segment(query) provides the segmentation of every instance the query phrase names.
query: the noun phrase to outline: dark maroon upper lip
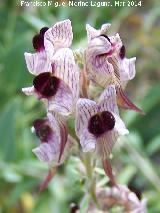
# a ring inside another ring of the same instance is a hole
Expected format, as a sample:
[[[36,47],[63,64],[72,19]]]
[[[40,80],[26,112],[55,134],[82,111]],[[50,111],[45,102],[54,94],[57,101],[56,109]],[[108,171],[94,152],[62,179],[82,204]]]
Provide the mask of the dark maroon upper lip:
[[[53,73],[47,72],[40,74],[34,78],[33,83],[35,89],[42,99],[43,98],[48,98],[46,99],[53,97],[56,93],[59,87],[60,81],[61,80],[56,77],[51,74]]]
[[[120,58],[123,59],[125,58],[126,50],[124,45],[122,45],[122,46],[119,53]]]
[[[45,27],[41,28],[41,29],[39,33],[42,35],[46,34],[44,33],[50,28],[46,27]]]
[[[88,128],[89,132],[95,136],[98,137],[105,133],[105,132],[109,131],[113,129],[115,125],[115,119],[111,112],[107,111],[103,111],[101,112],[96,114],[91,117],[89,121]]]
[[[42,144],[44,142],[49,142],[49,141],[51,138],[53,134],[52,128],[51,128],[47,119],[47,118],[45,119],[37,119],[33,122],[33,126],[34,126],[37,137],[41,140]]]
[[[49,29],[48,27],[44,27],[40,30],[39,34],[37,34],[33,37],[32,42],[34,49],[39,52],[40,51],[44,50],[44,36],[45,32]]]
[[[36,119],[33,123],[33,125],[35,129],[36,130],[40,128],[41,128],[42,124],[43,126],[47,121],[47,119]]]
[[[102,34],[103,35],[99,35],[104,37],[110,42],[111,44],[111,42],[110,38],[106,35]]]

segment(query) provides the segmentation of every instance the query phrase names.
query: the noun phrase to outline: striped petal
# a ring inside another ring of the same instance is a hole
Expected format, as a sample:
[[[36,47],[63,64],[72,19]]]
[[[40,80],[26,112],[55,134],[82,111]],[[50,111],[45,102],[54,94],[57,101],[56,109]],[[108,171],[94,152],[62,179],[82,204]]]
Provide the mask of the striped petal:
[[[107,111],[112,112],[118,115],[119,115],[117,103],[116,97],[116,93],[115,86],[113,85],[108,86],[105,90],[104,90],[99,99],[99,110],[102,111]]]
[[[100,31],[100,35],[105,34],[106,34],[108,30],[111,26],[111,24],[107,23],[105,25],[104,23],[101,27]]]
[[[68,140],[64,149],[63,155],[61,157],[59,161],[60,151],[60,146],[59,144],[51,143],[50,144],[44,143],[42,144],[38,147],[32,150],[35,155],[36,155],[39,160],[48,164],[53,167],[53,166],[57,166],[62,164],[65,161],[66,157],[67,157],[72,145],[71,145]]]
[[[107,87],[101,95],[99,99],[99,110],[102,111],[108,111],[112,113],[115,119],[115,125],[112,131],[107,131],[107,132],[99,138],[98,137],[97,147],[97,151],[100,156],[103,156],[104,159],[109,156],[112,150],[115,143],[119,137],[119,136],[124,135],[129,133],[125,126],[124,122],[120,119],[117,105],[116,98],[116,93],[115,86],[113,85],[111,85]]]
[[[94,38],[99,36],[103,34],[107,34],[106,33],[110,27],[112,25],[108,23],[107,24],[103,24],[100,30],[97,30],[88,24],[86,24],[86,29],[87,33],[88,41],[89,42]]]
[[[115,120],[116,120],[114,129],[117,133],[119,136],[123,136],[124,135],[129,134],[128,128],[127,130],[124,123],[119,116],[114,114]]]
[[[58,114],[54,113],[54,114],[49,113],[47,114],[48,124],[53,131],[52,135],[53,136],[49,138],[49,141],[43,142],[40,145],[40,146],[34,149],[33,150],[33,151],[35,154],[39,159],[39,160],[43,161],[47,163],[51,166],[59,165],[59,164],[63,163],[64,160],[66,156],[66,151],[69,151],[70,143],[71,145],[70,141],[68,142],[67,141],[68,135],[65,122]]]
[[[116,131],[114,130],[110,131],[107,132],[99,138],[98,137],[97,144],[97,148],[96,146],[97,151],[96,149],[98,155],[102,157],[104,160],[106,157],[110,157],[109,156],[112,151],[113,147],[116,142],[118,138],[118,135]]]
[[[109,37],[110,41],[112,44],[114,51],[115,52],[119,51],[122,46],[122,42],[120,37],[118,33],[116,35]]]
[[[98,36],[100,37],[97,37],[91,40],[89,44],[88,45],[86,52],[87,55],[90,59],[90,57],[94,57],[94,58],[99,55],[103,55],[106,54],[106,55],[112,50],[112,46],[109,40],[107,39],[103,36]]]
[[[99,36],[100,33],[99,30],[97,30],[90,25],[88,24],[86,24],[86,28],[88,41],[89,42],[94,38],[98,36]]]
[[[73,113],[74,108],[74,101],[73,97],[72,92],[68,86],[62,80],[59,85],[58,89],[54,97],[48,100],[48,110],[50,111],[54,111],[61,114],[62,115],[67,116]]]
[[[124,135],[129,134],[129,132],[126,128],[124,123],[121,119],[120,117],[115,114],[113,114],[113,115],[115,119],[116,120],[114,129],[112,131],[108,131],[105,136],[106,138],[106,143],[105,145],[107,149],[105,149],[107,152],[107,157],[109,153],[110,154],[112,150],[114,145],[118,139],[119,137]]]
[[[54,144],[56,143],[44,143],[40,144],[40,146],[32,150],[35,155],[36,155],[39,160],[47,163],[50,164],[53,162],[54,163],[57,165],[58,165],[59,149],[59,145],[58,143]]]
[[[115,114],[112,115],[114,116],[116,123],[115,121],[115,126],[113,130],[109,131],[108,131],[97,140],[97,153],[104,159],[108,157],[112,151],[114,145],[120,136],[124,135],[129,133],[129,132],[126,128],[124,123],[120,118],[120,117]]]
[[[135,67],[135,63],[136,59],[135,57],[130,59],[125,58],[123,59],[119,59],[121,58],[117,55],[114,55],[110,57],[109,56],[108,60],[112,65],[114,69],[114,73],[116,78],[117,84],[118,82],[120,86],[121,85],[124,89],[125,88],[129,80],[133,79],[135,76],[136,72]]]
[[[120,60],[120,74],[121,82],[126,82],[134,78],[136,72],[135,69],[135,63],[136,59],[135,57],[130,59],[127,59],[125,56],[126,50],[124,45],[123,44],[119,51],[118,56],[119,62]]]
[[[76,102],[78,98],[79,94],[79,74],[77,66],[76,66],[72,50],[71,50],[67,48],[62,48],[56,52],[52,60],[53,64],[54,75],[62,80],[68,85],[72,92],[74,101]]]
[[[37,75],[44,72],[48,72],[52,70],[51,68],[51,64],[48,58],[47,57],[46,53],[45,51],[41,51],[33,54],[29,53],[24,53],[25,58],[27,67],[30,73],[34,75]]]
[[[104,37],[100,36],[100,37],[93,39],[89,44],[87,49],[86,50],[86,67],[90,80],[91,80],[99,85],[103,87],[105,87],[109,84],[110,84],[113,78],[114,72],[113,66],[107,61],[108,53],[109,55],[112,50],[112,47],[110,42]]]
[[[125,135],[129,133],[129,132],[126,128],[124,123],[120,118],[120,117],[115,114],[113,114],[115,119],[116,120],[114,129],[105,133],[100,139],[99,137],[99,142],[98,144],[102,146],[102,150],[103,158],[105,158],[109,156],[112,151],[114,145],[117,141],[119,137]]]
[[[100,86],[105,87],[110,84],[113,84],[115,80],[114,71],[114,67],[112,63],[108,60],[113,55],[118,52],[119,52],[122,46],[122,42],[119,35],[118,33],[117,35],[108,37],[105,32],[109,25],[108,24],[106,25],[102,25],[102,27],[99,31],[87,25],[87,30],[89,41],[88,46],[86,50],[86,65],[87,71],[89,75],[89,79]]]
[[[68,18],[67,20],[62,21],[55,24],[53,27],[46,31],[45,35],[44,36],[44,43],[45,49],[49,58],[52,59],[53,55],[54,55],[55,51],[61,48],[67,47],[71,47],[70,46],[72,42],[73,36],[71,22]]]
[[[79,137],[80,137],[84,129],[88,128],[88,122],[91,117],[92,116],[98,112],[98,107],[96,103],[96,102],[93,101],[88,99],[81,99],[83,98],[79,99],[77,103],[76,114],[76,132],[78,136]]]
[[[84,129],[80,137],[80,143],[82,147],[84,153],[85,152],[93,152],[95,149],[96,145],[96,141],[95,137],[91,134],[89,132],[87,129]]]
[[[107,61],[105,56],[97,56],[95,60],[93,61],[92,65],[94,68],[94,72],[92,67],[92,72],[89,73],[90,80],[91,80],[97,84],[102,87],[105,87],[113,82],[114,71],[113,68],[112,64],[111,64]]]
[[[120,64],[121,68],[120,73],[120,77],[122,82],[124,81],[128,81],[134,78],[136,73],[135,66],[136,57],[129,59],[125,58],[122,60]]]
[[[112,64],[114,71],[114,84],[118,86],[120,86],[122,82],[121,83],[120,74],[121,70],[120,67],[120,63],[119,56],[116,54],[113,55],[108,58],[108,62],[111,64]]]

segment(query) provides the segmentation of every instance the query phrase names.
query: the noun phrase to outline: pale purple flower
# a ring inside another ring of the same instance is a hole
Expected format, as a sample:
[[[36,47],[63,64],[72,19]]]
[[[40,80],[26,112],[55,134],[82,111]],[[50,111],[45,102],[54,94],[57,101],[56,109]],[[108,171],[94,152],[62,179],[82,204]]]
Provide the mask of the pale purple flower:
[[[88,39],[88,46],[86,50],[86,64],[87,70],[91,79],[92,80],[103,87],[106,87],[109,83],[113,83],[114,81],[114,76],[118,75],[118,79],[121,83],[125,82],[134,78],[135,74],[135,62],[136,58],[127,59],[125,56],[125,48],[118,34],[114,36],[107,36],[108,30],[110,26],[110,24],[104,24],[99,31],[88,25],[86,27]]]
[[[88,24],[86,24],[86,29],[87,33],[88,43],[93,39],[101,35],[106,34],[106,33],[110,27],[112,25],[108,23],[105,24],[104,24],[100,27],[102,28],[98,30],[94,28]]]
[[[134,78],[136,72],[135,69],[135,64],[136,58],[127,59],[125,56],[125,48],[118,34],[114,36],[107,36],[107,31],[110,26],[109,24],[104,24],[99,31],[88,25],[86,27],[88,38],[88,45],[85,54],[86,71],[87,71],[89,79],[90,80],[100,86],[105,88],[109,85],[113,84],[116,86],[117,94],[118,101],[119,105],[125,108],[134,110],[138,112],[143,113],[140,109],[133,104],[126,96],[121,88],[125,88],[128,81]]]
[[[134,78],[136,73],[135,66],[136,57],[135,57],[128,59],[126,57],[126,52],[125,47],[123,44],[120,49],[120,50],[116,51],[118,52],[112,55],[112,56],[108,58],[109,63],[111,63],[114,69],[114,72],[116,76],[117,80],[122,87],[125,88],[128,81],[133,79]]]
[[[108,57],[114,55],[112,54],[119,50],[122,45],[122,44],[121,40],[118,34],[109,37],[106,35],[107,31],[110,26],[110,24],[106,24],[102,25],[101,29],[99,30],[94,29],[94,28],[87,24],[86,27],[88,39],[88,45],[86,51],[85,57],[86,63],[86,67],[88,74],[90,80],[103,87],[105,87],[108,85],[113,83],[114,73],[114,69],[111,63],[108,62]]]
[[[48,110],[51,111],[55,111],[61,114],[65,115],[69,115],[74,112],[74,110],[75,104],[78,98],[79,92],[79,74],[76,68],[73,55],[71,50],[67,49],[62,53],[65,54],[66,52],[65,58],[62,57],[65,55],[60,54],[59,57],[56,53],[57,59],[55,60],[57,60],[52,67],[52,72],[45,72],[40,74],[34,78],[33,82],[33,86],[27,88],[23,88],[22,91],[27,95],[34,95],[40,99],[46,100]]]
[[[112,150],[114,144],[121,135],[129,134],[123,122],[120,118],[116,101],[116,93],[114,85],[110,85],[104,91],[101,95],[97,104],[95,101],[87,99],[79,99],[77,103],[76,122],[76,133],[80,140],[81,145],[84,152],[91,152],[95,151],[100,156],[104,159],[108,157]]]
[[[71,46],[73,38],[73,34],[72,30],[71,21],[69,19],[59,22],[57,22],[53,27],[46,31],[45,35],[44,36],[44,44],[46,52],[49,58],[52,60],[52,58],[57,50],[63,48],[68,48]]]
[[[71,148],[73,144],[68,135],[68,131],[67,127],[66,122],[63,117],[55,113],[54,114],[50,113],[47,113],[47,117],[42,119],[38,119],[34,121],[32,129],[36,134],[40,141],[40,145],[32,150],[34,154],[38,157],[39,160],[44,162],[48,164],[49,168],[48,174],[47,175],[45,179],[41,184],[40,186],[40,190],[42,190],[47,187],[48,184],[56,173],[56,168],[63,163],[66,158],[68,155]]]
[[[59,22],[51,28],[46,31],[43,38],[43,43],[42,41],[35,45],[38,52],[34,54],[30,54],[29,56],[25,54],[26,63],[29,70],[32,74],[36,75],[33,81],[33,86],[27,88],[23,88],[22,91],[27,95],[36,95],[40,99],[44,99],[47,104],[48,111],[55,111],[61,114],[65,115],[69,115],[73,113],[75,105],[79,95],[79,74],[77,66],[74,59],[73,53],[71,49],[67,48],[71,44],[72,40],[72,33],[71,22],[68,20],[64,20],[66,21]],[[47,52],[52,49],[54,54],[49,59]],[[42,53],[46,57],[41,57]],[[46,43],[44,41],[46,35]],[[41,48],[36,47],[38,46],[42,46]],[[48,60],[50,64],[48,67]],[[37,35],[41,37],[41,34]],[[40,60],[43,58],[45,60]]]
[[[33,129],[40,141],[40,145],[37,147],[33,149],[34,154],[42,161],[47,163],[50,167],[53,167],[62,164],[64,161],[71,145],[71,143],[67,141],[68,139],[68,132],[65,120],[60,116],[57,114],[48,113],[46,118],[40,119],[35,120],[33,124]]]
[[[53,56],[58,49],[70,47],[73,37],[71,22],[68,18],[67,20],[61,21],[56,23],[53,27],[49,28],[45,27],[40,30],[39,34],[38,34],[34,36],[32,41],[34,49],[35,49],[36,53],[24,53],[28,71],[34,75],[37,75],[41,73],[51,71],[51,65]]]
[[[92,41],[92,39],[99,37],[99,39],[103,39],[100,37],[102,36],[106,38],[108,42],[106,43],[109,45],[107,51],[103,46],[105,56],[108,58],[109,62],[113,65],[114,71],[115,72],[119,75],[120,75],[120,79],[122,83],[132,79],[135,77],[135,72],[136,74],[135,68],[135,64],[136,58],[127,59],[125,56],[125,48],[119,36],[119,34],[114,35],[116,36],[112,36],[108,37],[106,34],[108,33],[108,29],[109,29],[111,25],[109,24],[103,24],[100,30],[97,30],[92,27],[88,24],[87,23],[86,27],[88,39],[88,47],[91,45],[90,42],[94,43],[95,40]],[[102,43],[105,43],[105,40],[103,40]],[[96,45],[95,43],[95,47],[96,49]],[[110,42],[111,46],[109,44]]]

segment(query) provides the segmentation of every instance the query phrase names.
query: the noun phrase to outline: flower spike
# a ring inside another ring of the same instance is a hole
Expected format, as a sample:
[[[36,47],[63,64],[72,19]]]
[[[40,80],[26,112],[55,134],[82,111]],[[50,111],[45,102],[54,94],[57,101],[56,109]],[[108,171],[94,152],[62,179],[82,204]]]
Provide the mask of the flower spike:
[[[39,139],[40,144],[32,150],[39,160],[46,163],[49,167],[48,174],[40,186],[40,191],[45,189],[54,176],[59,166],[64,163],[76,140],[70,135],[67,125],[71,119],[75,118],[75,131],[83,152],[90,152],[100,159],[104,171],[117,193],[125,192],[122,196],[128,203],[127,190],[117,184],[110,162],[110,155],[115,144],[121,136],[128,134],[129,132],[119,114],[118,105],[126,109],[131,109],[142,114],[144,112],[133,104],[123,92],[129,80],[133,79],[136,73],[135,64],[136,58],[126,58],[126,49],[122,42],[118,33],[113,36],[108,35],[108,31],[111,25],[107,23],[102,25],[98,30],[87,24],[86,27],[88,41],[86,49],[80,49],[72,51],[70,47],[73,39],[71,20],[67,19],[56,23],[52,28],[44,27],[33,37],[32,42],[35,53],[24,53],[26,64],[29,71],[34,76],[33,83],[30,87],[22,88],[22,91],[27,95],[33,95],[45,104],[47,115],[45,118],[36,119],[33,123],[32,129]],[[88,210],[95,205],[90,205],[93,201],[99,205],[97,201],[96,194],[97,188],[99,184],[95,184],[94,174],[92,177],[92,166],[96,166],[94,159],[91,159],[91,154],[86,154],[84,159],[78,151],[79,146],[76,146],[74,150],[86,168],[86,170],[80,166],[85,174],[88,176],[87,181],[90,181],[88,187],[92,200],[89,204]],[[100,94],[98,98],[96,94]],[[135,207],[139,208],[139,204]]]

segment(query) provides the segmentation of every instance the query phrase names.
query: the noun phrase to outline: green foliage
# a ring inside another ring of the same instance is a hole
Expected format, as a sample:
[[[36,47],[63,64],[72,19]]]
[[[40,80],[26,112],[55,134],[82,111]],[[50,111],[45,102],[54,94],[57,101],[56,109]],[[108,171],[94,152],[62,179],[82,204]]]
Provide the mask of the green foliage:
[[[66,8],[42,7],[31,9],[18,6],[19,1],[3,1],[0,6],[0,27],[1,31],[0,36],[0,116],[0,212],[18,212],[49,213],[54,212],[59,213],[63,212],[66,213],[70,212],[69,207],[72,202],[78,203],[82,200],[81,204],[83,207],[81,212],[86,212],[87,207],[90,197],[86,194],[83,198],[84,184],[84,178],[82,173],[78,169],[79,163],[75,157],[71,157],[59,170],[47,189],[42,193],[38,194],[38,186],[44,178],[47,171],[47,167],[36,159],[32,153],[32,148],[36,147],[38,143],[36,137],[32,134],[30,130],[33,120],[38,117],[44,116],[44,110],[42,104],[32,97],[26,97],[21,93],[21,88],[30,85],[33,77],[28,72],[25,64],[24,55],[24,51],[33,52],[31,41],[32,37],[42,26],[50,26],[54,23],[65,18],[70,18],[73,24],[74,38],[74,47],[83,47],[86,43],[85,23],[89,23],[98,28],[104,23],[108,22],[112,23],[112,32],[119,32],[127,49],[127,56],[137,56],[137,73],[136,77],[128,86],[126,90],[133,100],[144,109],[146,115],[142,116],[133,112],[122,110],[122,115],[131,134],[127,137],[123,138],[115,148],[114,152],[114,156],[112,164],[116,172],[118,181],[123,184],[127,184],[142,193],[142,195],[148,199],[148,212],[160,212],[160,205],[159,201],[160,193],[160,172],[159,168],[160,156],[160,130],[159,126],[160,116],[160,93],[159,72],[160,44],[159,1],[145,1],[142,7],[136,8],[123,7],[119,8],[114,7],[110,8]],[[103,171],[98,167],[95,172],[99,173],[101,178],[98,183],[99,186],[107,185],[108,181]],[[71,133],[74,135],[73,121],[71,120],[69,124]]]

